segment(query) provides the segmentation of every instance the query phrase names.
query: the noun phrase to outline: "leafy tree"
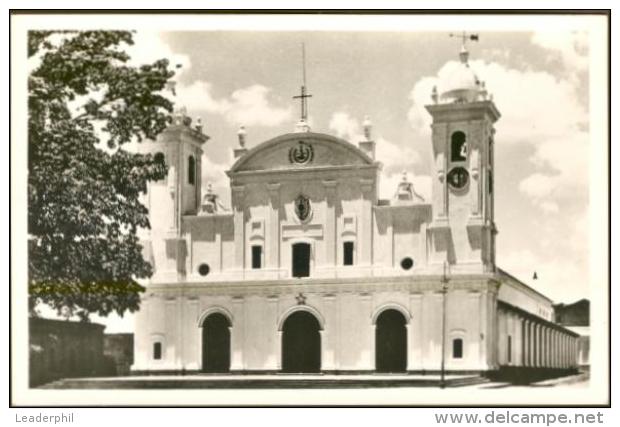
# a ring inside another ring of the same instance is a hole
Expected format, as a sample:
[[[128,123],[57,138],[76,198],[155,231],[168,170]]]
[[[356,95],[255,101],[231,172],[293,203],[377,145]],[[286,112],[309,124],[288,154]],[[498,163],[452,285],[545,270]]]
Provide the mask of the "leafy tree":
[[[129,65],[129,56],[122,48],[133,43],[131,32],[116,31],[53,32],[33,31],[28,36],[28,59],[38,64],[28,77],[28,183],[29,303],[33,315],[39,303],[48,304],[60,313],[68,310],[86,321],[92,312],[104,316],[114,311],[121,315],[128,310],[135,311],[139,306],[139,293],[145,289],[135,280],[152,275],[152,267],[143,258],[137,234],[138,228],[149,228],[147,209],[139,201],[139,194],[146,190],[147,181],[165,178],[166,166],[149,155],[131,153],[122,148],[129,142],[155,138],[169,123],[172,103],[161,94],[172,75],[166,59],[138,67]]]

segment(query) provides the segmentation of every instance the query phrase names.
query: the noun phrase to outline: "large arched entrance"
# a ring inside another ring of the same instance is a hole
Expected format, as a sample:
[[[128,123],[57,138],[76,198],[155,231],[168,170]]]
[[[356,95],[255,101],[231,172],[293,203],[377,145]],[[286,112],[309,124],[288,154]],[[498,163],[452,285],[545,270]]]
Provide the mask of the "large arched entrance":
[[[405,372],[407,367],[407,338],[406,319],[400,311],[393,309],[387,309],[378,316],[376,323],[376,338],[375,342],[376,350],[376,371],[381,372]]]
[[[224,315],[220,313],[214,313],[207,316],[202,325],[202,367],[204,372],[217,373],[228,372],[230,368],[230,326],[232,326],[228,318]]]
[[[319,372],[321,367],[321,350],[320,325],[318,320],[310,313],[306,311],[296,311],[287,317],[283,325],[282,342],[282,371],[292,373],[308,373]]]

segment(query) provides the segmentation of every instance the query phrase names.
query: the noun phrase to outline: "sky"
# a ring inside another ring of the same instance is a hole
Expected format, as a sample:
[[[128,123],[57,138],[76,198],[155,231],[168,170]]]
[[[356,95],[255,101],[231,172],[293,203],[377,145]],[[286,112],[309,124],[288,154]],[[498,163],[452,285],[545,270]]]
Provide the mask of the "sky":
[[[299,93],[302,78],[301,43],[305,43],[307,86],[312,96],[309,101],[309,121],[313,131],[336,135],[356,144],[361,138],[361,123],[366,115],[372,120],[378,160],[384,163],[380,191],[381,198],[391,198],[403,171],[407,171],[417,192],[429,199],[431,153],[430,118],[423,106],[430,103],[431,88],[458,60],[460,41],[443,32],[253,32],[231,31],[184,32],[136,32],[134,45],[128,49],[135,64],[167,57],[177,69],[175,103],[186,107],[190,117],[200,117],[210,140],[204,145],[202,188],[209,182],[227,205],[231,197],[225,172],[232,163],[232,151],[237,145],[237,129],[242,125],[246,127],[248,148],[281,134],[291,132],[299,116],[299,103],[291,98]],[[471,67],[486,85],[502,115],[495,127],[495,182],[498,265],[557,302],[570,303],[589,296],[589,286],[605,286],[588,282],[589,190],[589,50],[587,33],[556,30],[552,32],[482,32],[477,43],[468,43]],[[132,331],[132,315],[120,319],[92,319],[109,325],[107,332]],[[539,279],[531,280],[535,270]]]

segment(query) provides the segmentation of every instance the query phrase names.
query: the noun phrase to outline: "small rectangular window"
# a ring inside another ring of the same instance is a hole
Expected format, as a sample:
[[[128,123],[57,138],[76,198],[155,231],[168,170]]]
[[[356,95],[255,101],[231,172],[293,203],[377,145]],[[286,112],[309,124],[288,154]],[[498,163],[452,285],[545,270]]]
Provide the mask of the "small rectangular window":
[[[255,245],[257,246],[252,246],[252,268],[255,269],[260,269],[262,265],[262,246],[261,246]]]
[[[455,359],[459,359],[463,357],[463,340],[459,338],[453,340],[453,351],[452,351],[454,360]]]
[[[343,263],[345,266],[349,265],[353,265],[354,251],[354,242],[344,242],[343,247]]]
[[[153,359],[156,360],[161,360],[162,356],[162,346],[161,342],[155,342],[153,345]]]

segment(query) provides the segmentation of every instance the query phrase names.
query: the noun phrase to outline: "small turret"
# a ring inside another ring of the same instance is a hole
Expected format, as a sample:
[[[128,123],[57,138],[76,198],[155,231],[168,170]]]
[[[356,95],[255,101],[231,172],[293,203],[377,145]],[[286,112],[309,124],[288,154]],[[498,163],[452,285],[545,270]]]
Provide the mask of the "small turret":
[[[365,116],[364,120],[362,124],[364,136],[364,141],[359,141],[359,148],[371,158],[374,160],[375,158],[376,150],[375,143],[372,139],[372,123],[370,120],[369,116]]]
[[[238,139],[239,147],[234,149],[233,152],[234,158],[236,159],[242,156],[247,153],[248,149],[245,147],[246,143],[246,139],[247,133],[245,129],[245,126],[241,125],[237,133]]]

